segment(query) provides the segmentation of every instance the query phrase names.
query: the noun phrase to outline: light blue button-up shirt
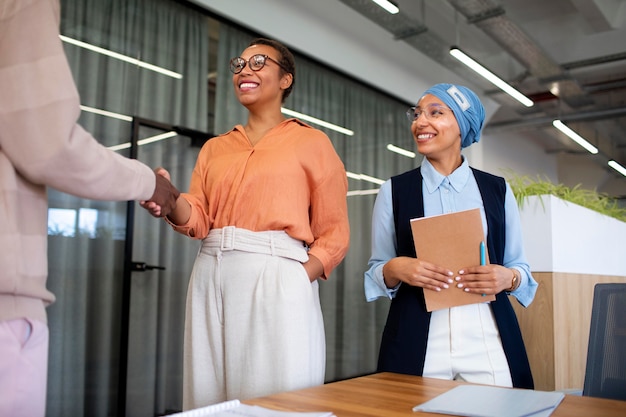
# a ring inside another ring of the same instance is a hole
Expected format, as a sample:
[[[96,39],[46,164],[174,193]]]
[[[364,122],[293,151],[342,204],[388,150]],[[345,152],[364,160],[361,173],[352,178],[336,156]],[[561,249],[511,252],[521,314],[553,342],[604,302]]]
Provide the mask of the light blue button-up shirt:
[[[425,217],[477,208],[480,208],[484,231],[488,233],[483,201],[476,181],[465,157],[462,165],[447,177],[438,173],[425,157],[420,167],[423,180],[424,213]],[[364,278],[365,295],[368,302],[381,297],[394,298],[399,286],[388,289],[383,280],[382,270],[385,263],[397,256],[396,240],[392,199],[391,179],[382,185],[375,202],[372,219],[372,252]],[[526,308],[534,298],[538,285],[532,276],[525,256],[518,207],[510,186],[506,183],[505,211],[506,237],[503,263],[505,267],[517,269],[520,273],[521,281],[518,289],[511,293]]]

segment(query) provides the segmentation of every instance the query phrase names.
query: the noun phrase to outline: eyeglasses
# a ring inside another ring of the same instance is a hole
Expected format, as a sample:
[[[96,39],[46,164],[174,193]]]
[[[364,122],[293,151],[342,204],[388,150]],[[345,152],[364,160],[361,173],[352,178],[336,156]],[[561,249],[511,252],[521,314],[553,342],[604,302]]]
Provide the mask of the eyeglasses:
[[[235,74],[239,74],[247,64],[252,71],[259,71],[266,65],[267,59],[275,63],[285,71],[290,72],[280,63],[267,55],[259,54],[255,54],[247,61],[241,57],[235,57],[230,60],[230,71]]]
[[[448,111],[452,110],[448,108],[435,103],[431,103],[424,108],[415,107],[411,107],[406,111],[406,115],[410,123],[417,121],[419,117],[423,114],[427,120],[432,121],[436,120],[444,115]]]

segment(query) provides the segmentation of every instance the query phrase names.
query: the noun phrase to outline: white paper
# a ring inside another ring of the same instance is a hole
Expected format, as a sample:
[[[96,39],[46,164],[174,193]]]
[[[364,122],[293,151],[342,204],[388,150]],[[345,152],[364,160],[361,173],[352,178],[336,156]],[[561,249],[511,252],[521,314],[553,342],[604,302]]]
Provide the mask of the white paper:
[[[203,417],[207,416],[216,417],[334,417],[333,412],[296,412],[272,410],[264,407],[241,404],[239,400],[233,400],[209,406],[186,411],[170,415],[170,417]]]
[[[231,400],[208,406],[186,411],[170,415],[170,417],[201,417],[209,415],[214,415],[218,412],[234,408],[240,406],[241,404],[239,400]]]
[[[253,406],[242,404],[237,407],[232,409],[221,411],[215,414],[211,414],[212,417],[334,417],[333,413],[329,412],[300,412],[280,411],[257,406]]]

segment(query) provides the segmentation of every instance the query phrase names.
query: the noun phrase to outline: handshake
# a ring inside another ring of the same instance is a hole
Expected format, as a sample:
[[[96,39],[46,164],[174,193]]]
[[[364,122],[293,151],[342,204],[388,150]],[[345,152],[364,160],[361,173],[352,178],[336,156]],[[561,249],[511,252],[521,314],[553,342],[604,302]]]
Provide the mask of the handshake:
[[[154,170],[156,178],[156,185],[154,193],[150,200],[140,202],[141,206],[150,212],[151,215],[155,217],[164,217],[169,215],[176,207],[177,200],[181,192],[170,182],[170,176],[168,171],[162,168],[158,168]]]

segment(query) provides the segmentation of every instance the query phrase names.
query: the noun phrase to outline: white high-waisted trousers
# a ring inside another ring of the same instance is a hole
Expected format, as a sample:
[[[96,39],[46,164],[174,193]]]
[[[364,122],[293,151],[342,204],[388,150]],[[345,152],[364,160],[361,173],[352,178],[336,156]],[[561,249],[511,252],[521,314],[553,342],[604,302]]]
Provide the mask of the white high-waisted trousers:
[[[311,283],[302,264],[308,260],[307,250],[303,243],[290,237],[283,231],[254,232],[230,226],[212,230],[204,241],[196,259],[188,289],[184,341],[183,409],[187,410],[233,399],[243,400],[282,391],[298,389],[323,384],[325,372],[325,336],[317,281]]]
[[[510,372],[499,334],[491,308],[487,302],[456,307],[434,311],[431,317],[423,376],[450,380],[454,379],[483,384],[511,387],[512,383]]]

